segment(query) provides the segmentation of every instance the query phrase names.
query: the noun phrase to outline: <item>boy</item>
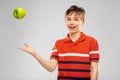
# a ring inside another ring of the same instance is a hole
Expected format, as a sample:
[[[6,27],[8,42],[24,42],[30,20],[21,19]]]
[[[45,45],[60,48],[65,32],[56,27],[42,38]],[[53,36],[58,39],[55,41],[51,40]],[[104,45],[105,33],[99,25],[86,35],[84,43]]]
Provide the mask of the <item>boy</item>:
[[[19,48],[19,49],[24,51],[30,54],[35,58],[36,58],[41,65],[49,71],[51,72],[54,71],[58,63],[58,80],[98,80],[98,70],[99,52],[97,40],[92,37],[86,35],[82,32],[81,31],[81,27],[83,26],[85,18],[85,10],[81,7],[75,6],[77,5],[73,5],[66,11],[65,16],[65,21],[67,28],[69,32],[67,35],[67,37],[63,39],[57,40],[53,49],[52,50],[50,61],[48,61],[44,59],[36,53],[36,52],[29,44],[25,44],[25,47]]]

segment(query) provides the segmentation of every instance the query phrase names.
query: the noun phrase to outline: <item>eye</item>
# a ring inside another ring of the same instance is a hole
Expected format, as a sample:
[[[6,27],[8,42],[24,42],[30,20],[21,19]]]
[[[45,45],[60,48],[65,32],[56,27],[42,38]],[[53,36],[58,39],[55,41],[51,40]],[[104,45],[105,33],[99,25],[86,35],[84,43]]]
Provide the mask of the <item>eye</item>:
[[[65,20],[69,21],[72,19],[68,18]]]
[[[77,18],[73,19],[76,21],[79,21],[79,19]]]

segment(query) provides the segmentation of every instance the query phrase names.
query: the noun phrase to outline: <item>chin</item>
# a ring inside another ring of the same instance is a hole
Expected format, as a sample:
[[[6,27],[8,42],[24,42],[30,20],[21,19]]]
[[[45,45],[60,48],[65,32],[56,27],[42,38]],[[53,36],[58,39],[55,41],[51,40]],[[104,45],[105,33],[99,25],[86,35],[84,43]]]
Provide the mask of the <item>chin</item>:
[[[70,34],[75,34],[81,32],[79,31],[69,31]]]
[[[71,34],[75,34],[77,32],[72,31],[68,32]]]

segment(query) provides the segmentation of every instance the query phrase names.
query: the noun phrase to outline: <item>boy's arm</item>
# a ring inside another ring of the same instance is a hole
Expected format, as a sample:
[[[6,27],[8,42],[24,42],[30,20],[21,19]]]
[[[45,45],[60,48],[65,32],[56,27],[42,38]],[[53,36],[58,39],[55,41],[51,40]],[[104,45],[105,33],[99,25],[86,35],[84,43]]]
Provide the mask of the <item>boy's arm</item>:
[[[91,80],[98,80],[98,62],[91,62]]]
[[[25,46],[21,48],[17,48],[28,53],[32,55],[44,68],[50,72],[54,71],[57,65],[57,61],[54,59],[50,59],[50,61],[45,60],[45,59],[38,55],[34,49],[28,44],[25,44]]]
[[[47,71],[52,72],[54,71],[57,65],[57,61],[54,59],[50,59],[50,61],[48,61],[43,58],[37,54],[33,55],[34,59],[35,57],[36,59]]]

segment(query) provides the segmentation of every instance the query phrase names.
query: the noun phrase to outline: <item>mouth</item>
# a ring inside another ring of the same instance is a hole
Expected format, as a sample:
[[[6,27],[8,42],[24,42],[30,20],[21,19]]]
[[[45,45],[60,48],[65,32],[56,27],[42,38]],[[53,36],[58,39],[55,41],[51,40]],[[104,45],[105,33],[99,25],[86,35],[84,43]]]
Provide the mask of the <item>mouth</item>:
[[[77,27],[75,26],[70,26],[67,28],[71,29],[75,29]]]

